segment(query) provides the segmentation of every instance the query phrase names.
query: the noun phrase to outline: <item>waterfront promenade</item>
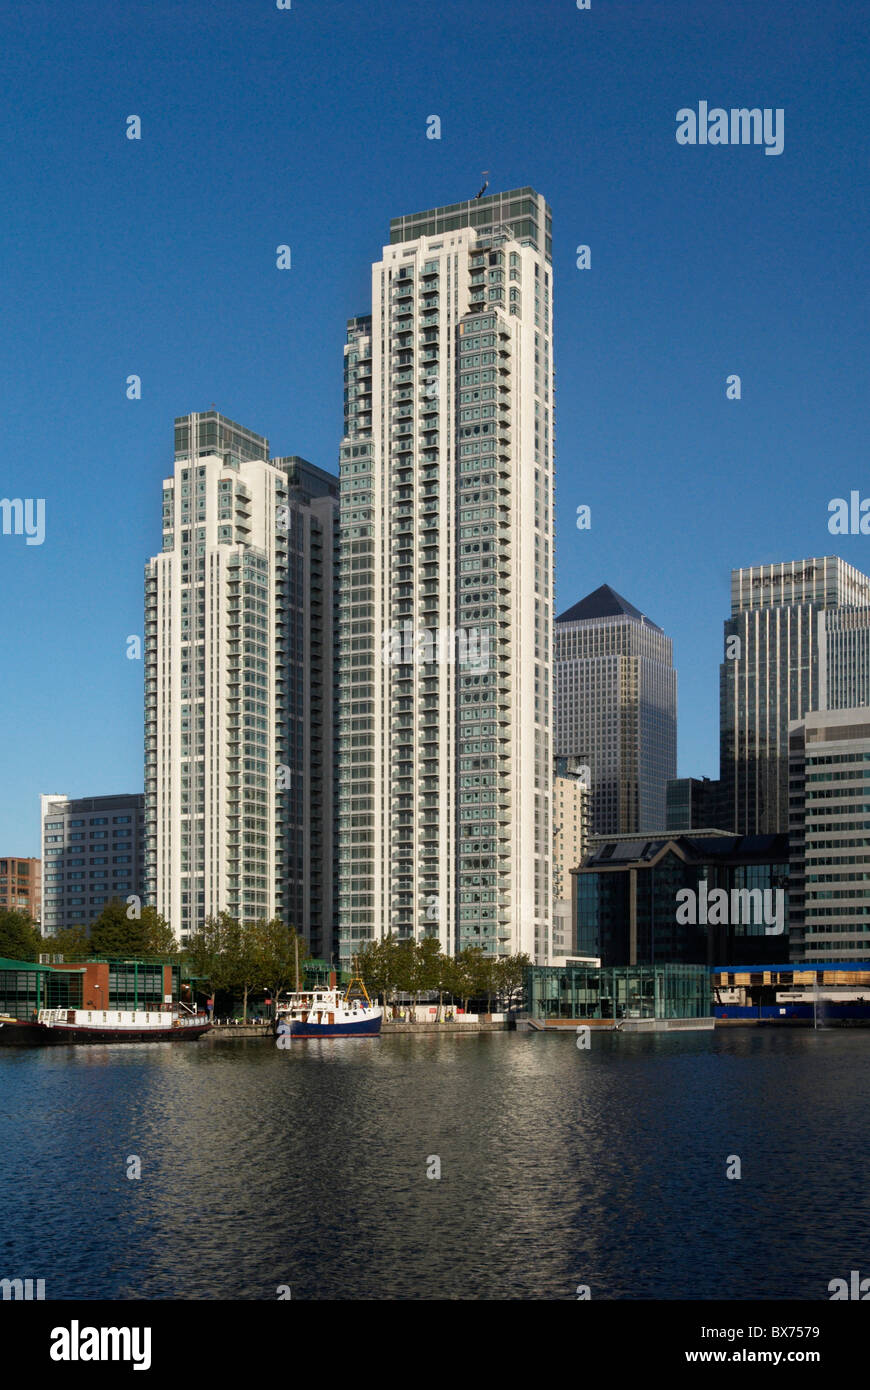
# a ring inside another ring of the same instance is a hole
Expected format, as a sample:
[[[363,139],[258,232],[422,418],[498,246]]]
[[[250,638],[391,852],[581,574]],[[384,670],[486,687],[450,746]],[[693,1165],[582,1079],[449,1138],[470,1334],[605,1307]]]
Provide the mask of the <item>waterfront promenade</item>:
[[[505,1020],[492,1021],[484,1019],[463,1020],[421,1021],[414,1022],[407,1020],[383,1019],[381,1036],[403,1033],[428,1033],[459,1034],[507,1031],[509,1025]],[[254,1037],[273,1037],[273,1025],[269,1023],[223,1019],[217,1021],[205,1036],[209,1038],[227,1038],[240,1039]]]

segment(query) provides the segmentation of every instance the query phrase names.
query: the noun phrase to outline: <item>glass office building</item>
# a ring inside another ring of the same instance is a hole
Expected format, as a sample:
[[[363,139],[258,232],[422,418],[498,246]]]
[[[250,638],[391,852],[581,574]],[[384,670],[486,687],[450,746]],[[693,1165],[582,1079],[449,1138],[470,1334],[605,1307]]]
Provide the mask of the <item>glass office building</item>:
[[[714,833],[710,834],[599,842],[582,866],[572,872],[575,884],[577,954],[599,957],[604,966],[632,966],[638,962],[700,964],[746,960],[761,963],[780,957],[788,940],[789,841],[786,835],[736,837]],[[727,909],[707,912],[705,905],[717,889],[727,893]],[[698,911],[693,911],[684,891],[689,889]],[[778,906],[780,922],[768,920]]]
[[[824,656],[820,658],[820,635],[828,632],[827,620],[819,626],[820,615],[839,609],[870,608],[870,578],[835,556],[751,566],[731,571],[731,615],[724,625],[725,649],[720,671],[720,775],[722,791],[721,827],[738,834],[785,833],[789,825],[788,726],[809,712],[843,700],[861,689],[860,671],[847,672],[860,650],[860,630],[850,631],[832,621],[829,644],[825,639]]]
[[[704,966],[677,964],[613,967],[571,965],[563,967],[528,967],[525,984],[526,1008],[532,1018],[540,1020],[675,1020],[706,1019],[712,1015],[709,972]]]

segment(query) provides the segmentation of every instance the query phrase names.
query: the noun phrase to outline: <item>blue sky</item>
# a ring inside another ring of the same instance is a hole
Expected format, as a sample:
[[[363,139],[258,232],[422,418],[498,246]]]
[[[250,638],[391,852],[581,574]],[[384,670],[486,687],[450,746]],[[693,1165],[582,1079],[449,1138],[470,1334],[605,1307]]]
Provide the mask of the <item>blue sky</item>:
[[[606,581],[673,635],[679,679],[680,775],[718,773],[718,670],[732,565],[836,553],[870,571],[870,538],[828,535],[828,499],[870,489],[866,460],[867,348],[868,11],[851,2],[593,0],[589,12],[568,1],[293,0],[288,12],[265,0],[53,5],[37,0],[5,11],[1,24],[3,216],[0,220],[0,393],[3,440],[0,496],[46,498],[46,539],[40,547],[0,534],[0,593],[6,622],[0,685],[0,854],[39,854],[38,793],[87,795],[142,790],[142,663],[125,659],[126,635],[142,632],[142,566],[160,547],[161,480],[171,469],[173,416],[212,406],[269,437],[274,453],[297,453],[336,471],[342,407],[341,353],[346,317],[367,310],[370,265],[389,238],[389,217],[473,197],[487,168],[492,191],[532,184],[553,206],[557,457],[557,613]],[[775,157],[754,146],[678,146],[675,112],[699,104],[784,108],[785,150]],[[291,245],[293,270],[276,270],[275,247]],[[728,374],[741,374],[742,400],[725,400]],[[125,139],[127,115],[142,117],[142,141]],[[575,247],[592,246],[592,269],[577,270]],[[592,530],[576,530],[578,505],[592,506]],[[141,376],[142,400],[126,400],[125,379]],[[425,139],[428,115],[441,116],[442,140]]]

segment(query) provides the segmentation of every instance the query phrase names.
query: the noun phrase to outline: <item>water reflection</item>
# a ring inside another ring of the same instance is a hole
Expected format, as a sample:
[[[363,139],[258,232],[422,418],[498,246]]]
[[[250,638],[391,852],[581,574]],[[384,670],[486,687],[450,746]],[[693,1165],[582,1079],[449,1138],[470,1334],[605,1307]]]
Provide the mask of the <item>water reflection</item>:
[[[278,1284],[291,1284],[294,1298],[574,1298],[577,1283],[590,1284],[593,1298],[826,1298],[829,1279],[868,1260],[868,1205],[862,1182],[870,1120],[860,1081],[870,1050],[870,1033],[732,1030],[710,1033],[636,1036],[594,1033],[590,1051],[576,1049],[574,1035],[403,1035],[370,1043],[352,1039],[310,1040],[284,1051],[261,1039],[7,1051],[0,1055],[0,1180],[3,1184],[2,1272],[46,1277],[48,1298],[275,1298]],[[742,1179],[725,1178],[728,1155],[741,1158]],[[129,1156],[141,1159],[141,1180],[126,1178]],[[441,1159],[441,1179],[425,1176],[431,1155]],[[65,1236],[45,1212],[60,1204]]]

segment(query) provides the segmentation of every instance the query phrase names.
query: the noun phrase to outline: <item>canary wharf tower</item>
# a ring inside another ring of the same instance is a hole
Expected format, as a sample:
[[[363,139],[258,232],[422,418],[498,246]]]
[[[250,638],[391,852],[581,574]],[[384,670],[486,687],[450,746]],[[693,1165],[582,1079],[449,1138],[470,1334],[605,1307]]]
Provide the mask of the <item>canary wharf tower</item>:
[[[339,914],[342,960],[373,939],[437,936],[446,952],[477,945],[493,955],[522,951],[546,961],[550,947],[551,646],[553,569],[553,415],[551,213],[543,198],[528,187],[397,218],[390,225],[390,242],[372,268],[371,314],[349,320],[345,350],[345,432],[341,447],[340,611]]]

